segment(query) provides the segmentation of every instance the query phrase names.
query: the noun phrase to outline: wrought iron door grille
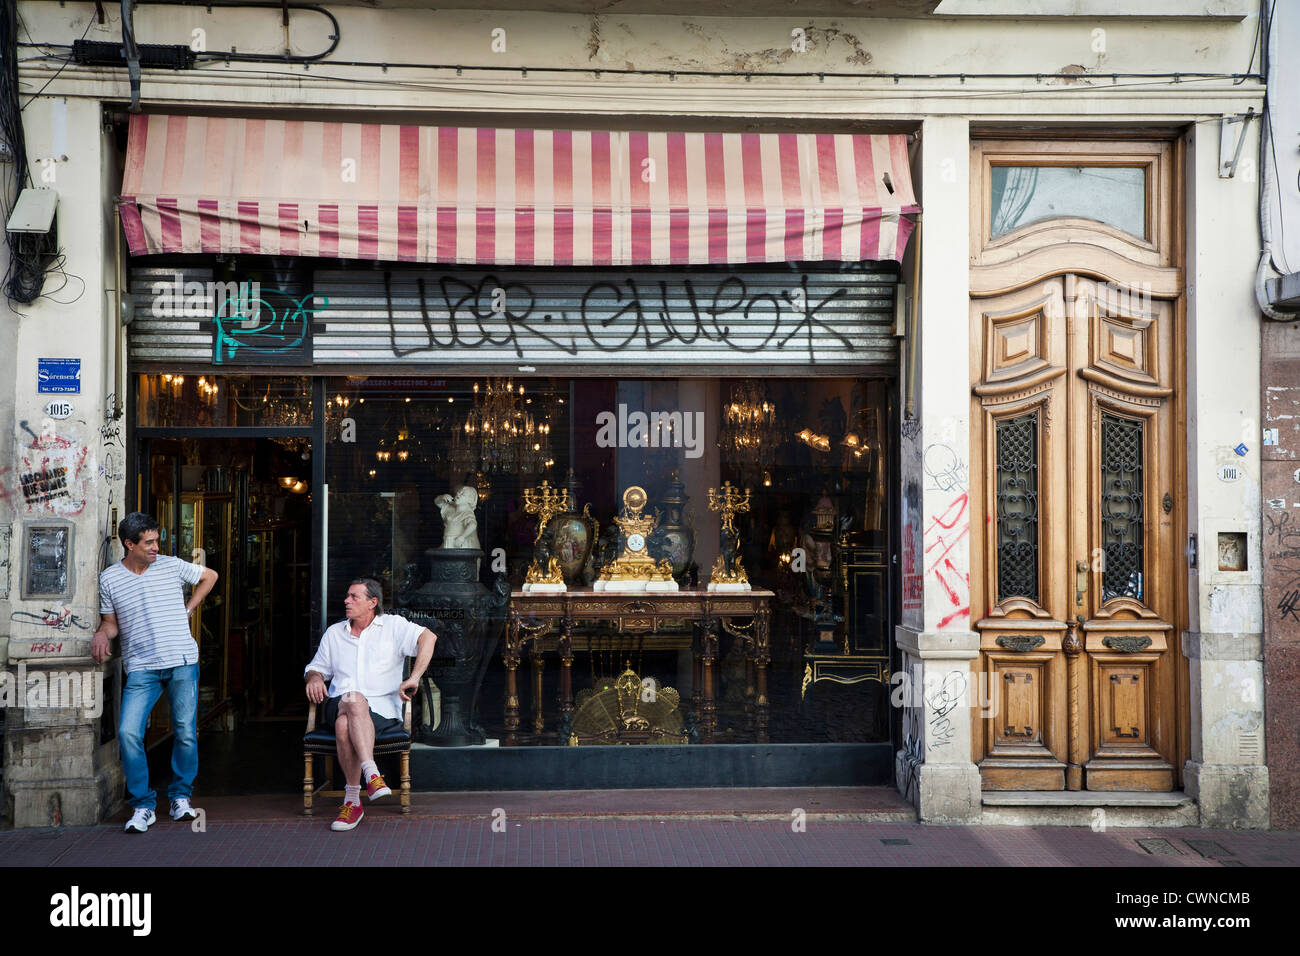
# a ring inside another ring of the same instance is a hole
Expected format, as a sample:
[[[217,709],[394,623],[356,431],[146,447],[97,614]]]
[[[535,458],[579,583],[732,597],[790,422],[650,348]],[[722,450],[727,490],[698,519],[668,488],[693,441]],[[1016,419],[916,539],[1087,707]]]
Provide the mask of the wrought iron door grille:
[[[1144,541],[1143,502],[1143,427],[1141,423],[1102,412],[1101,425],[1101,513],[1104,557],[1102,602],[1121,597],[1143,600]]]
[[[1024,597],[1038,602],[1038,499],[1037,412],[996,422],[997,459],[998,595],[998,601],[1013,597]]]

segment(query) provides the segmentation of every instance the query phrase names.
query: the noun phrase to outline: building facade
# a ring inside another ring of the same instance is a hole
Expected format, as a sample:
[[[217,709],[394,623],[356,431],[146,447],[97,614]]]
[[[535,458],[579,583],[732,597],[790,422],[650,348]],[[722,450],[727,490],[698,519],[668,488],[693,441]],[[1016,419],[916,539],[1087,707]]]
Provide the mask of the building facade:
[[[1278,819],[1264,739],[1260,318],[1254,291],[1259,242],[1259,124],[1264,101],[1258,3],[1224,0],[1189,13],[1176,3],[907,2],[678,11],[651,4],[612,16],[585,8],[433,10],[406,3],[271,8],[139,3],[127,11],[21,2],[20,98],[31,182],[57,191],[57,259],[46,259],[45,296],[13,309],[2,333],[13,395],[0,412],[15,441],[2,485],[9,537],[4,649],[9,671],[102,674],[104,705],[6,709],[4,788],[14,824],[97,823],[121,798],[112,699],[121,677],[86,656],[97,617],[96,572],[120,554],[112,528],[129,509],[157,514],[167,550],[218,568],[223,584],[193,624],[201,650],[200,718],[213,734],[298,712],[301,668],[352,577],[378,577],[396,607],[438,619],[437,554],[458,505],[439,496],[472,486],[485,587],[502,574],[512,590],[502,644],[476,664],[479,724],[464,733],[535,751],[517,780],[477,771],[499,787],[707,784],[893,783],[933,822],[1095,819],[1261,828]],[[612,603],[596,589],[638,534],[635,488],[645,489],[651,556],[668,561],[679,599],[643,592]],[[598,756],[620,739],[625,673],[634,675],[649,735],[627,760]],[[709,591],[739,560],[752,587],[731,618]],[[453,714],[449,670],[421,701],[430,734]],[[590,602],[588,617],[548,631],[546,601]],[[99,47],[138,43],[140,78]],[[562,599],[523,590],[558,573],[570,589]],[[532,578],[540,538],[562,568]],[[538,503],[552,487],[570,492],[554,521]],[[727,484],[745,495],[728,533]]]

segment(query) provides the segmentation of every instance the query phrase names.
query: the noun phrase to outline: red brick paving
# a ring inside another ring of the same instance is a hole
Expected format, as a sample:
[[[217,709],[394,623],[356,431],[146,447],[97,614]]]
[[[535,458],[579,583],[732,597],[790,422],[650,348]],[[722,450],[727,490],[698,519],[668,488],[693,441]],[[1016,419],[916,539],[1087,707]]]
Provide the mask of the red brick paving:
[[[419,794],[411,814],[403,817],[392,798],[368,807],[359,828],[342,834],[329,831],[337,801],[318,801],[318,815],[309,819],[296,814],[300,805],[287,796],[209,799],[205,832],[163,819],[144,835],[124,835],[118,822],[100,827],[0,832],[0,865],[77,867],[92,866],[511,866],[1065,866],[1224,867],[1224,859],[1250,866],[1300,865],[1300,833],[1287,831],[1222,831],[1195,829],[1112,828],[1102,834],[1085,827],[946,827],[898,821],[870,822],[870,814],[898,812],[887,788],[847,788],[822,790],[690,791],[690,810],[683,808],[681,791],[601,791],[546,793]],[[1136,840],[1163,837],[1183,852],[1175,857],[1145,853]],[[1214,840],[1230,854],[1222,859],[1203,858],[1186,840]],[[809,814],[804,832],[793,832],[790,807],[802,805]],[[492,809],[505,809],[504,832],[494,832]],[[748,819],[717,819],[722,811],[755,815]],[[715,818],[691,816],[701,810]]]
[[[820,788],[666,789],[413,793],[411,817],[462,818],[483,818],[499,807],[509,816],[557,818],[592,818],[646,816],[670,818],[688,816],[697,819],[705,817],[790,819],[793,808],[800,808],[815,818],[845,818],[875,822],[915,822],[915,811],[893,788],[883,787]],[[258,796],[196,797],[194,805],[204,807],[209,822],[290,821],[303,820],[301,794],[273,794]],[[317,796],[314,801],[315,816],[333,819],[341,798]],[[375,805],[381,814],[390,812],[396,805],[396,795]],[[123,808],[110,822],[124,823],[130,814]]]

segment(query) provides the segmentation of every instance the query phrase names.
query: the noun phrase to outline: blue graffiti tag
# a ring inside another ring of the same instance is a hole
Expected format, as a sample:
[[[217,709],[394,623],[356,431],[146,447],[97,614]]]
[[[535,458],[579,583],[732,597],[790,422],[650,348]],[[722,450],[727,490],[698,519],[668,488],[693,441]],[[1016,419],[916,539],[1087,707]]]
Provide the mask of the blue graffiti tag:
[[[215,328],[214,345],[214,364],[220,365],[233,360],[240,349],[258,355],[275,355],[291,352],[300,347],[307,338],[313,315],[329,307],[328,298],[311,292],[298,299],[287,293],[273,289],[263,289],[258,297],[249,301],[249,314],[261,317],[265,320],[249,328],[247,315],[236,314],[224,315],[227,311],[236,312],[239,302],[236,298],[222,304],[213,320]],[[267,299],[272,296],[282,297],[286,301],[284,307],[277,311]],[[310,305],[308,301],[319,298],[321,305]]]

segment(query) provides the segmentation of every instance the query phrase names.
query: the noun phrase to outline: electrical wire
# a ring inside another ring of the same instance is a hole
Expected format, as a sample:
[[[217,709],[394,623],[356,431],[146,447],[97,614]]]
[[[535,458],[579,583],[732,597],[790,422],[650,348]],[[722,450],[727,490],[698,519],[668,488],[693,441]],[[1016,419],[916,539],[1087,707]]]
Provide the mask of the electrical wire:
[[[46,88],[55,80],[72,61],[72,57],[70,55],[59,68],[39,90],[28,99],[27,103],[22,106],[19,111],[24,110],[43,93]],[[80,39],[85,39],[95,21],[93,17],[88,22],[87,26]]]
[[[442,93],[481,93],[502,96],[538,96],[535,90],[503,89],[411,80],[377,79],[322,74],[318,72],[301,72],[241,69],[225,71],[220,74],[238,78],[283,77],[315,83],[328,82],[398,90],[406,89]],[[1038,93],[1046,94],[1125,91],[1155,87],[1167,87],[1174,83],[1188,83],[1230,79],[1241,74],[1208,74],[1194,76],[1187,74],[1142,74],[1166,79],[1149,82],[1121,83],[1106,85],[1076,85],[1035,89],[1001,89],[964,92],[951,90],[926,92],[949,99],[969,99],[991,97],[1021,96]],[[871,89],[870,94],[875,100],[894,99],[914,99],[919,93],[915,90],[884,91]],[[591,90],[549,91],[548,96],[567,99],[591,99]],[[852,74],[855,79],[890,79],[894,74]],[[763,78],[807,78],[797,74],[764,74]],[[1055,74],[1026,74],[1014,78],[1056,78]],[[802,102],[807,100],[803,91],[793,90],[789,94]],[[195,69],[208,74],[217,63]],[[582,72],[599,74],[612,71],[586,70]],[[1075,75],[1063,75],[1059,78],[1078,79]],[[718,74],[735,79],[736,74]],[[475,66],[462,69],[480,69]],[[976,78],[967,73],[967,79]]]
[[[17,57],[17,4],[6,4],[0,11],[0,139],[10,151],[10,162],[4,163],[0,193],[0,221],[7,223],[22,191],[31,182],[20,102]],[[51,251],[49,237],[6,231],[4,239],[10,250],[9,262],[2,282],[6,299],[28,304],[34,301],[41,293],[45,278],[45,270]]]
[[[1260,35],[1264,20],[1262,6],[1261,7],[1261,15],[1257,20],[1257,27],[1255,36],[1252,42],[1251,52],[1251,56],[1245,73],[1250,75],[1259,46]],[[1261,58],[1261,72],[1266,72],[1267,66],[1267,61]],[[1276,0],[1273,0],[1273,6],[1270,11],[1268,18],[1271,24],[1272,16],[1272,10],[1276,5]],[[1238,85],[1245,80],[1234,81],[1233,85]]]

